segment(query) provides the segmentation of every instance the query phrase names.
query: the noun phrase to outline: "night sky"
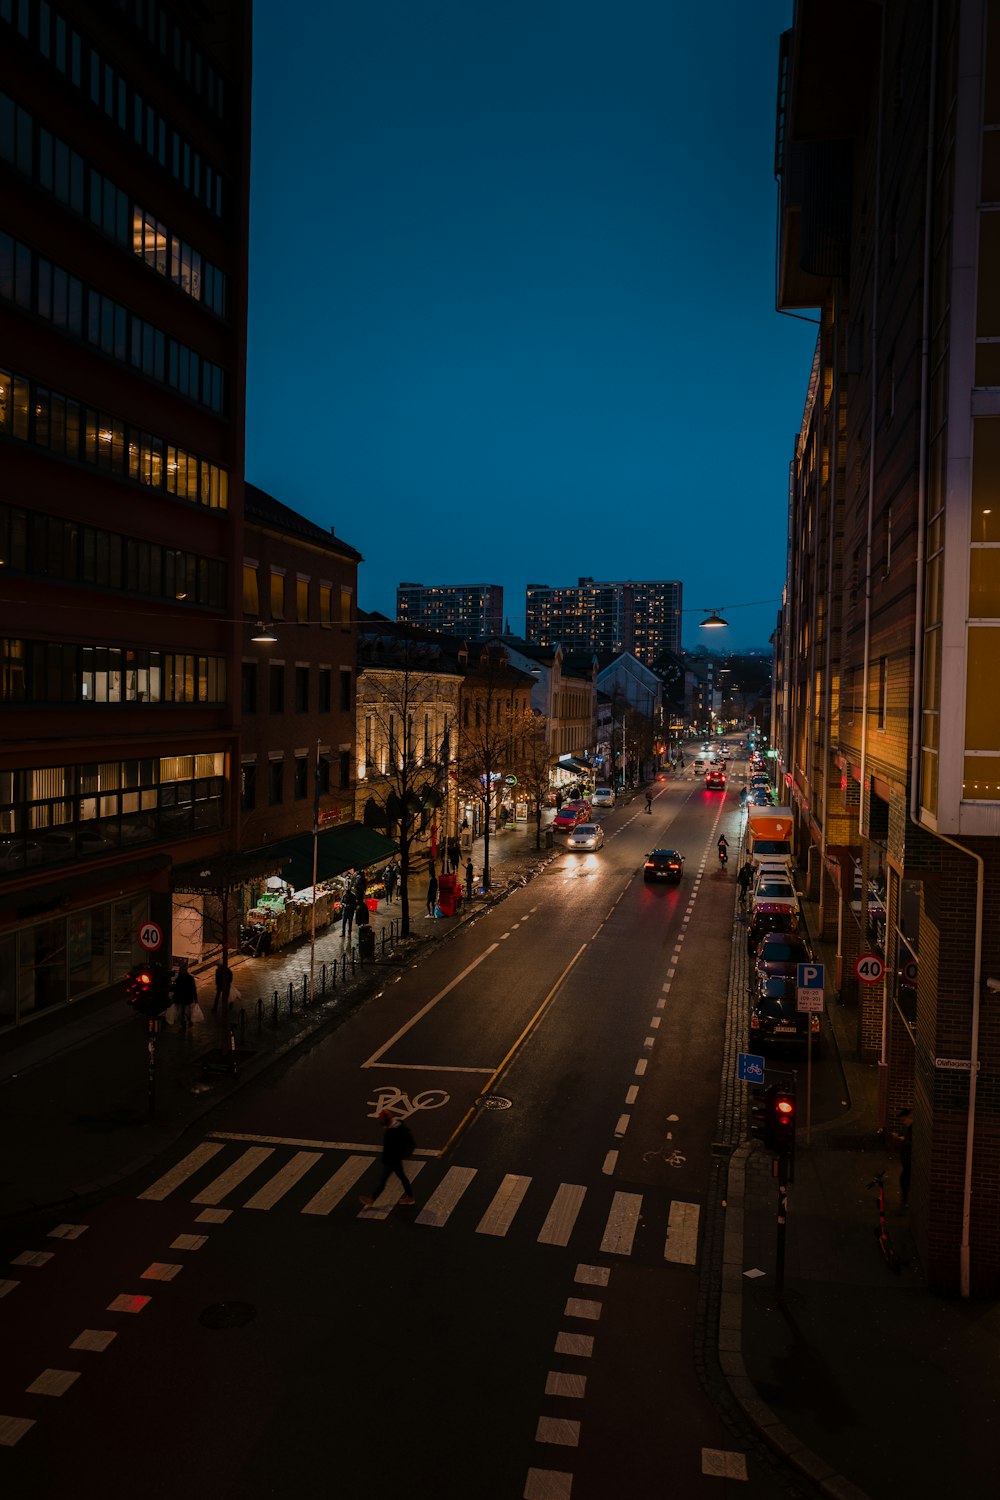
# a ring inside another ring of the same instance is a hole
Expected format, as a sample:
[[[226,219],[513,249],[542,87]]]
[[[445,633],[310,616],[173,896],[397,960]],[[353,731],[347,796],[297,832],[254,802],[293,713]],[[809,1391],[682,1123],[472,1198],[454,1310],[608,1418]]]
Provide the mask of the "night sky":
[[[791,19],[792,0],[719,0],[711,6],[643,0],[335,0],[298,6],[255,0],[247,478],[361,549],[360,604],[394,615],[396,582],[501,582],[512,629],[524,630],[524,583],[600,578],[680,578],[684,587],[684,646],[766,647],[784,578],[788,463],[803,410],[816,326],[774,312],[776,193],[773,172],[778,40]],[[700,609],[723,608],[730,630],[699,633]]]

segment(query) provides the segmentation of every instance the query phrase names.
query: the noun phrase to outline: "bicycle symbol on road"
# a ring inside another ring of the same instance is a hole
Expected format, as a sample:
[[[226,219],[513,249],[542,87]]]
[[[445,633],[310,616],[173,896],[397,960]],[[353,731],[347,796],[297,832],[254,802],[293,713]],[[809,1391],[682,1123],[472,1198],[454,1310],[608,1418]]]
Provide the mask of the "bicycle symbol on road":
[[[646,1151],[643,1156],[644,1161],[651,1161],[655,1159],[662,1159],[668,1167],[679,1169],[686,1163],[686,1156],[675,1148],[669,1154],[656,1150]]]
[[[376,1099],[367,1101],[372,1109],[369,1118],[375,1118],[383,1109],[389,1109],[401,1120],[421,1110],[438,1108],[446,1104],[450,1098],[450,1094],[446,1091],[438,1089],[427,1089],[410,1096],[395,1086],[385,1085],[378,1088]]]

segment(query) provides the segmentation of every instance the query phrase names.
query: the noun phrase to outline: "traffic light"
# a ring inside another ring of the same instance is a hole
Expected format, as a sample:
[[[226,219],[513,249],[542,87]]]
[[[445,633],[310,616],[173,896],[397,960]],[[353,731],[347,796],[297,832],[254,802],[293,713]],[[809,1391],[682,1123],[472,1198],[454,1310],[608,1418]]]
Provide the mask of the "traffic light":
[[[795,1092],[789,1089],[774,1085],[768,1089],[766,1105],[766,1122],[764,1139],[769,1148],[778,1155],[791,1157],[794,1153],[797,1110]]]
[[[150,1018],[158,1017],[170,1005],[170,999],[168,983],[161,966],[151,963],[134,965],[126,978],[126,998],[137,1014]]]
[[[750,1121],[749,1132],[751,1136],[762,1140],[766,1139],[767,1123],[767,1106],[770,1087],[752,1085],[749,1091],[750,1101]]]

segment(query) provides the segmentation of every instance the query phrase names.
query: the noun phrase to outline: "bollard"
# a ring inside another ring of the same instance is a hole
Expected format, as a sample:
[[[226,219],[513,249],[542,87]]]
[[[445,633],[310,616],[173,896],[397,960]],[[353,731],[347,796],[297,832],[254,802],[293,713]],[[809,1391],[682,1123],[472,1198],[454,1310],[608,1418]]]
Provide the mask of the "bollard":
[[[245,1044],[246,1030],[246,1014],[245,1009],[241,1007],[238,1014],[239,1018],[239,1042],[241,1047]]]
[[[326,990],[326,969],[327,967],[325,961],[321,965],[321,984],[320,993],[325,996]]]
[[[262,997],[256,1001],[256,1007],[257,1033],[260,1034],[263,1028],[264,1003]]]
[[[279,1022],[279,998],[277,989],[273,992],[272,1013],[273,1026],[277,1029]]]
[[[332,987],[335,988],[337,981],[337,961],[335,958],[332,962]]]
[[[302,980],[302,1004],[304,1010],[308,1003],[309,998],[308,979],[307,975],[303,973]]]
[[[289,981],[288,986],[288,1003],[289,1019],[294,1015],[294,988],[293,981]]]

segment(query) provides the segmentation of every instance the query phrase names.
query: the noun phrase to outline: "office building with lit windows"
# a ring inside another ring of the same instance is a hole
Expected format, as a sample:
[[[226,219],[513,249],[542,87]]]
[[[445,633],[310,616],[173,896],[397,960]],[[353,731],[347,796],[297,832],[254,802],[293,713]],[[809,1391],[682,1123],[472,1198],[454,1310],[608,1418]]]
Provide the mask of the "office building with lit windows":
[[[503,587],[495,584],[435,585],[430,586],[417,583],[400,583],[397,587],[396,619],[398,623],[406,623],[418,628],[456,636],[479,639],[501,634],[503,629]]]
[[[651,665],[664,650],[679,654],[681,646],[682,583],[675,581],[599,581],[585,576],[574,586],[553,587],[541,584],[526,585],[526,638],[537,646],[561,643],[566,650],[620,653],[627,650],[645,665]]]
[[[0,1031],[109,990],[143,954],[137,939],[141,921],[157,921],[166,955],[174,950],[172,889],[178,867],[238,846],[238,670],[242,629],[236,561],[241,555],[249,153],[250,7],[238,0],[181,8],[154,0],[0,0],[0,546],[3,582],[0,609]]]

